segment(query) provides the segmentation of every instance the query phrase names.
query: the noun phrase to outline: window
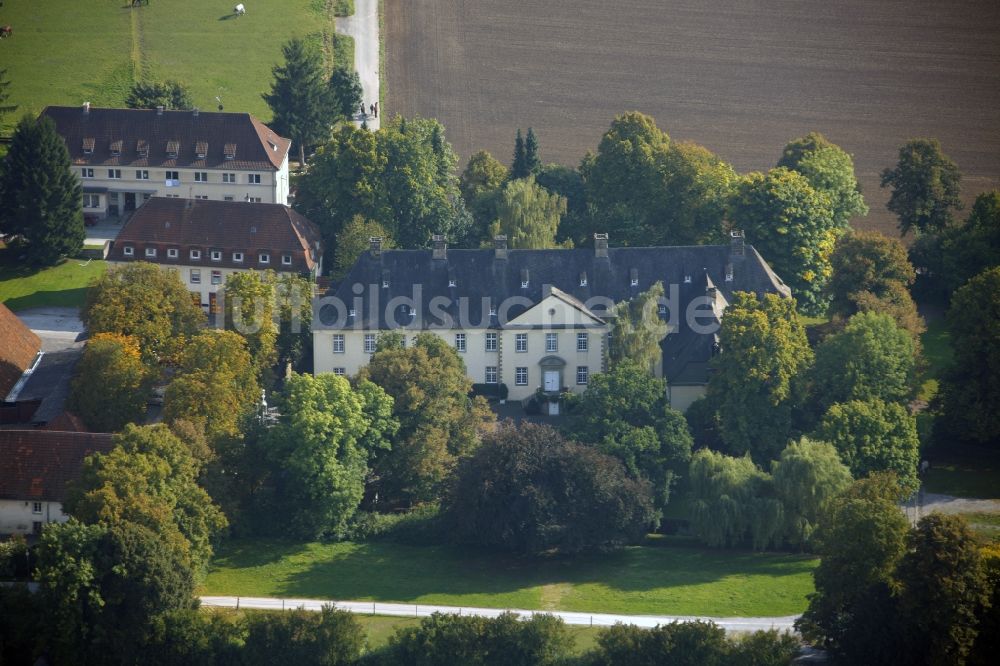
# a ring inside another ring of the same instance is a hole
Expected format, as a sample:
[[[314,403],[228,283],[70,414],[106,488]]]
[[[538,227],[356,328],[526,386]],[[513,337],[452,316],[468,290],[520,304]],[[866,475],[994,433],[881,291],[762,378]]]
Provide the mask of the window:
[[[581,273],[580,275],[579,282],[579,286],[584,287],[588,285],[588,281],[587,274],[585,273]]]
[[[685,275],[683,279],[684,283],[689,285],[692,281],[692,277],[689,275]]]
[[[121,179],[121,169],[108,169],[108,179]]]
[[[265,253],[260,253],[258,257],[258,259],[259,263],[264,264],[268,264],[269,262],[269,254]]]
[[[638,277],[631,277],[630,280],[630,285],[633,286],[638,286],[639,282]]]
[[[587,385],[589,377],[589,370],[588,366],[578,366],[576,372],[576,385]]]
[[[546,348],[546,352],[558,352],[558,337],[556,333],[545,333]]]
[[[492,316],[496,316],[497,314],[497,310],[496,306],[491,305],[489,309],[489,315]]]
[[[220,285],[222,282],[222,275],[221,271],[217,270],[213,270],[211,273],[211,285]]]
[[[456,287],[457,285],[457,280],[455,279],[449,279],[449,283],[448,286],[451,287]]]
[[[83,194],[83,207],[88,208],[98,208],[100,205],[100,199],[99,195],[93,194]]]
[[[373,354],[376,349],[376,338],[375,334],[364,334],[364,352],[369,354]]]
[[[521,288],[527,288],[529,284],[529,280],[526,279],[522,279],[521,282]]]
[[[333,370],[333,374],[340,376],[342,376],[346,375],[346,369],[343,367],[334,367]]]
[[[515,371],[515,385],[522,386],[526,386],[528,383],[528,367],[517,367]]]
[[[261,184],[261,175],[257,173],[248,174],[248,184]]]
[[[246,202],[253,203],[261,203],[263,198],[259,197],[252,197],[248,195],[246,198]]]
[[[243,262],[244,258],[244,254],[240,252],[234,252],[232,256],[233,261],[239,263]]]
[[[455,347],[457,351],[462,352],[466,352],[466,334],[460,333],[455,335]]]
[[[190,269],[190,273],[189,275],[191,284],[201,284],[201,280],[200,269]]]
[[[174,259],[178,258],[178,254],[179,254],[178,250],[174,248],[171,248],[167,250],[167,257],[170,258]]]
[[[124,246],[123,248],[123,252],[124,256],[133,256],[134,254],[134,248],[130,246]]]
[[[32,513],[37,514],[41,514],[42,512],[42,502],[35,501],[32,505]]]
[[[666,304],[659,304],[658,307],[658,315],[664,318],[667,314],[667,308]]]
[[[179,195],[177,194],[165,194],[164,197],[167,198],[179,198]]]
[[[485,351],[489,352],[493,352],[497,351],[498,347],[498,334],[494,332],[487,332],[485,342]]]
[[[195,172],[194,177],[195,175],[195,182],[208,182],[208,172]]]
[[[193,260],[200,260],[201,258],[201,251],[192,249],[191,251],[190,249],[190,259]]]
[[[220,251],[211,251],[210,256],[212,261],[221,261],[222,257],[222,252]]]
[[[527,352],[527,334],[523,333],[515,334],[515,352]]]
[[[287,255],[282,255],[281,261],[282,265],[291,265],[292,261],[292,257],[293,256],[285,254]]]
[[[236,183],[236,173],[222,173],[222,183]]]
[[[195,195],[195,197],[194,198],[198,200],[207,200],[209,199],[208,195]]]
[[[226,201],[234,201],[234,197],[231,195],[225,195],[223,200]]]
[[[165,171],[165,178],[168,180],[174,180],[178,181],[180,180],[178,171]]]
[[[81,173],[83,178],[94,178],[94,168],[82,168]]]
[[[497,366],[487,366],[485,370],[485,383],[490,384],[494,384],[498,383],[497,372]]]
[[[584,352],[588,351],[589,347],[589,339],[587,333],[577,333],[577,352]]]
[[[350,308],[349,311],[348,316],[351,317],[355,317],[356,315],[356,311],[354,308]]]
[[[136,170],[135,175],[136,180],[149,180],[149,174],[148,170]]]
[[[345,353],[345,336],[342,334],[333,334],[333,353]]]
[[[157,255],[157,249],[155,248],[146,248],[145,251],[145,256],[149,258],[155,258]]]

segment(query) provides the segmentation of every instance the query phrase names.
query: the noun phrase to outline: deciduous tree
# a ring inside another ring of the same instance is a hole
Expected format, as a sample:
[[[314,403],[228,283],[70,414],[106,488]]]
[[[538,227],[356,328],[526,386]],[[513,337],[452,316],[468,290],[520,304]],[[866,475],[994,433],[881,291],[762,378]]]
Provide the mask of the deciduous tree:
[[[512,180],[505,185],[497,197],[496,206],[497,223],[495,231],[506,235],[510,247],[518,249],[550,249],[556,246],[555,240],[561,217],[566,211],[566,200],[562,197],[552,193],[536,184],[533,176],[529,175],[525,178]]]
[[[82,190],[76,175],[72,172],[69,152],[53,121],[49,117],[36,118],[26,115],[16,126],[6,155],[0,169],[0,231],[22,237],[26,243],[25,252],[31,262],[40,265],[51,265],[63,258],[80,250],[85,236],[82,209]]]
[[[938,139],[913,139],[902,146],[899,151],[899,159],[895,168],[883,170],[881,177],[881,186],[892,188],[887,208],[899,217],[899,228],[903,236],[912,231],[918,234],[945,230],[953,220],[953,211],[961,209],[962,205],[959,197],[961,174],[956,164],[942,152]]]
[[[469,238],[471,246],[489,240],[486,236],[490,225],[496,218],[496,205],[499,194],[508,178],[508,169],[486,151],[477,151],[470,159],[460,178],[459,188],[466,205],[474,219],[474,238]]]
[[[133,338],[116,334],[98,333],[89,339],[76,369],[67,408],[82,418],[89,428],[97,432],[117,432],[127,424],[139,421],[145,414],[150,375],[148,368],[143,364],[137,341]]]
[[[847,229],[851,218],[867,216],[869,209],[865,202],[856,178],[852,157],[838,146],[827,140],[822,134],[811,132],[807,135],[794,140],[787,144],[777,165],[799,172],[807,179],[815,190],[826,193],[830,199],[834,223],[838,228]]]
[[[272,110],[273,116],[271,127],[281,135],[289,137],[298,146],[300,163],[305,166],[306,151],[327,140],[330,134],[330,128],[339,110],[331,98],[330,88],[320,55],[317,50],[298,38],[294,38],[281,47],[285,62],[272,68],[274,79],[269,93],[262,96]]]
[[[155,109],[161,106],[169,110],[185,110],[192,109],[194,105],[189,89],[186,85],[174,80],[165,80],[163,81],[138,81],[133,84],[125,101],[125,105],[131,109]]]
[[[718,244],[724,240],[727,208],[729,200],[739,178],[733,167],[702,146],[689,142],[673,142],[665,157],[664,168],[667,177],[665,218],[651,230],[653,235],[646,241],[645,245],[667,245]]]
[[[240,271],[228,275],[224,286],[225,324],[226,329],[237,332],[245,339],[248,350],[258,371],[263,372],[269,370],[277,361],[277,347],[278,325],[275,320],[277,306],[276,299],[276,277],[273,271]]]
[[[803,438],[798,442],[793,442],[782,451],[780,458],[772,463],[772,475],[776,492],[783,507],[785,526],[785,538],[792,544],[805,549],[822,513],[829,502],[847,488],[852,482],[850,470],[842,463],[836,449],[828,443]]]
[[[662,352],[660,344],[668,331],[667,324],[659,317],[659,305],[664,298],[664,288],[662,282],[657,282],[646,291],[628,301],[622,301],[614,305],[614,320],[609,348],[609,353],[612,365],[628,360],[651,375],[655,374],[657,364],[662,363]]]
[[[319,613],[299,609],[278,613],[256,613],[249,615],[246,621],[247,632],[241,663],[247,666],[268,666],[282,662],[293,664],[314,664],[318,666],[346,666],[356,663],[364,649],[364,632],[360,624],[351,612],[338,610],[328,603]]]

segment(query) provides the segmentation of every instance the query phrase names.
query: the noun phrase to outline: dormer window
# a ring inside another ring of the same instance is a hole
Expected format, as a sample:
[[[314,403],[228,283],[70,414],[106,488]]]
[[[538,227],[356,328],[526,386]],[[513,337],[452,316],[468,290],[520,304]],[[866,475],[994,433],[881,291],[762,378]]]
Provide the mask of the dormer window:
[[[224,158],[227,160],[231,160],[235,158],[237,143],[227,143],[224,147]]]
[[[492,305],[491,305],[489,309],[489,314],[491,317],[497,315],[497,310],[496,306]]]
[[[265,253],[260,253],[258,257],[259,263],[264,264],[268,264],[269,262],[269,254]]]
[[[630,271],[630,285],[634,287],[639,285],[638,271],[633,267]]]
[[[176,158],[178,154],[179,148],[179,142],[176,140],[168,140],[166,146],[166,153],[169,158]]]
[[[349,311],[348,316],[351,317],[355,317],[356,315],[356,311],[354,308],[350,308]]]
[[[382,288],[389,288],[390,282],[389,271],[383,269],[382,274]]]
[[[82,142],[82,148],[84,154],[89,155],[93,153],[94,149],[96,143],[94,138],[84,138]]]
[[[141,139],[137,140],[137,146],[136,150],[138,155],[143,158],[148,157],[149,148],[148,141]]]
[[[208,150],[208,141],[197,141],[195,145],[195,151],[197,158],[202,159],[206,157]]]
[[[115,140],[110,142],[109,147],[110,152],[112,156],[120,156],[122,151],[123,141],[121,140]]]
[[[579,286],[584,287],[588,286],[588,278],[586,272],[581,272],[579,278]]]
[[[221,261],[222,257],[222,252],[220,251],[214,250],[210,252],[210,257],[212,261]]]
[[[154,258],[157,256],[157,252],[156,248],[146,248],[145,251],[145,256],[148,258]]]
[[[233,261],[237,263],[242,263],[244,259],[244,254],[241,252],[234,252],[232,256]]]
[[[201,251],[192,249],[189,254],[191,260],[200,260],[201,258]]]
[[[134,256],[134,248],[131,246],[124,246],[123,249],[123,255],[126,256]]]
[[[658,307],[658,314],[661,316],[666,316],[667,312],[667,308],[665,304],[659,304]]]
[[[684,283],[689,285],[692,281],[692,276],[690,275],[685,275],[683,279]]]
[[[283,265],[291,265],[292,261],[292,256],[287,254],[283,255],[281,261]]]
[[[173,248],[169,248],[167,251],[167,257],[173,259],[179,258],[178,257],[179,253],[177,249]]]
[[[408,311],[408,314],[411,319],[416,317],[416,309],[412,307],[410,307]]]
[[[521,288],[527,288],[529,285],[529,273],[528,269],[522,269],[520,272],[520,276]]]
[[[732,282],[734,279],[734,272],[732,264],[726,264],[725,281],[728,282]]]
[[[456,287],[457,285],[457,280],[453,278],[450,278],[448,282],[448,286],[451,287]]]

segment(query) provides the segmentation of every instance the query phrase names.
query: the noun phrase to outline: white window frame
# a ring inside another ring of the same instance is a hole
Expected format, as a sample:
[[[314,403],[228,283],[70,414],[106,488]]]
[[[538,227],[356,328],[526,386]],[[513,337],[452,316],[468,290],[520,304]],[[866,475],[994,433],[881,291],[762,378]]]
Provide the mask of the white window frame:
[[[189,254],[191,260],[200,260],[201,258],[201,251],[192,249]]]
[[[213,261],[220,262],[222,259],[222,252],[220,251],[211,251],[210,256],[211,260]]]
[[[576,384],[582,386],[588,384],[589,380],[589,366],[577,366],[576,373]]]
[[[100,198],[98,194],[83,194],[83,208],[89,208],[94,209],[100,207]]]
[[[333,370],[333,374],[339,376],[346,376],[346,369],[343,367],[334,367]]]
[[[114,169],[108,168],[108,179],[121,179],[121,169]]]
[[[208,172],[197,172],[196,170],[194,179],[196,183],[208,183]]]
[[[222,285],[222,270],[211,270],[211,285]]]
[[[558,352],[558,334],[554,333],[545,333],[545,348],[547,353]]]
[[[258,259],[259,263],[264,264],[269,264],[270,260],[269,255],[268,253],[261,253],[258,255]]]
[[[466,352],[466,334],[462,333],[456,333],[455,336],[455,347],[458,352]]]
[[[282,265],[291,265],[292,263],[292,257],[293,256],[285,254],[287,255],[282,255],[282,257],[281,261]]]
[[[34,501],[32,504],[32,513],[36,515],[41,515],[43,512],[43,503],[39,501]]]
[[[515,353],[527,353],[528,349],[528,342],[526,333],[516,333],[515,336]]]
[[[259,185],[262,181],[261,174],[257,173],[249,173],[247,175],[248,181],[247,179],[248,184],[254,184]]]
[[[155,258],[157,255],[157,248],[145,248],[144,256],[148,258]]]
[[[369,354],[374,354],[376,350],[377,344],[377,339],[375,334],[370,334],[366,333],[364,336],[364,353]]]
[[[94,178],[94,169],[88,167],[81,169],[81,174],[82,178]]]
[[[174,259],[178,258],[179,254],[179,253],[178,249],[174,248],[168,248],[167,251],[167,257],[173,259]]]
[[[345,338],[344,334],[333,334],[332,346],[333,352],[340,354],[345,353]]]
[[[486,384],[498,384],[498,366],[485,366],[485,375],[484,379]]]
[[[190,284],[201,284],[201,278],[200,269],[190,269],[189,274],[189,280]]]
[[[165,171],[165,180],[175,180],[180,182],[180,176],[179,171],[171,171],[167,170],[169,171]]]
[[[240,252],[234,252],[232,255],[232,259],[234,263],[242,263],[244,260],[244,253]]]
[[[495,332],[487,332],[485,335],[485,351],[490,352],[494,352],[498,351],[498,334]]]
[[[123,255],[126,256],[134,256],[134,248],[131,246],[123,246]]]
[[[586,333],[577,333],[577,352],[585,352],[589,351],[589,335]]]
[[[149,171],[145,170],[137,169],[136,172],[136,180],[149,180]]]
[[[235,173],[222,173],[222,183],[228,183],[232,184],[237,182]]]
[[[515,386],[528,386],[528,367],[515,367]]]

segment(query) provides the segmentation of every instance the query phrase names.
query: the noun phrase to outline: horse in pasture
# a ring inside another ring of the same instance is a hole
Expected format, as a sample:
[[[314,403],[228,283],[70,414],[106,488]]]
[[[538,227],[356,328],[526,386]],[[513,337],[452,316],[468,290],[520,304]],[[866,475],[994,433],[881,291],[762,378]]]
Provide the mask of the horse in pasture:
[[[235,6],[233,11],[236,16],[243,16],[246,12],[245,7],[243,3],[240,3]]]

